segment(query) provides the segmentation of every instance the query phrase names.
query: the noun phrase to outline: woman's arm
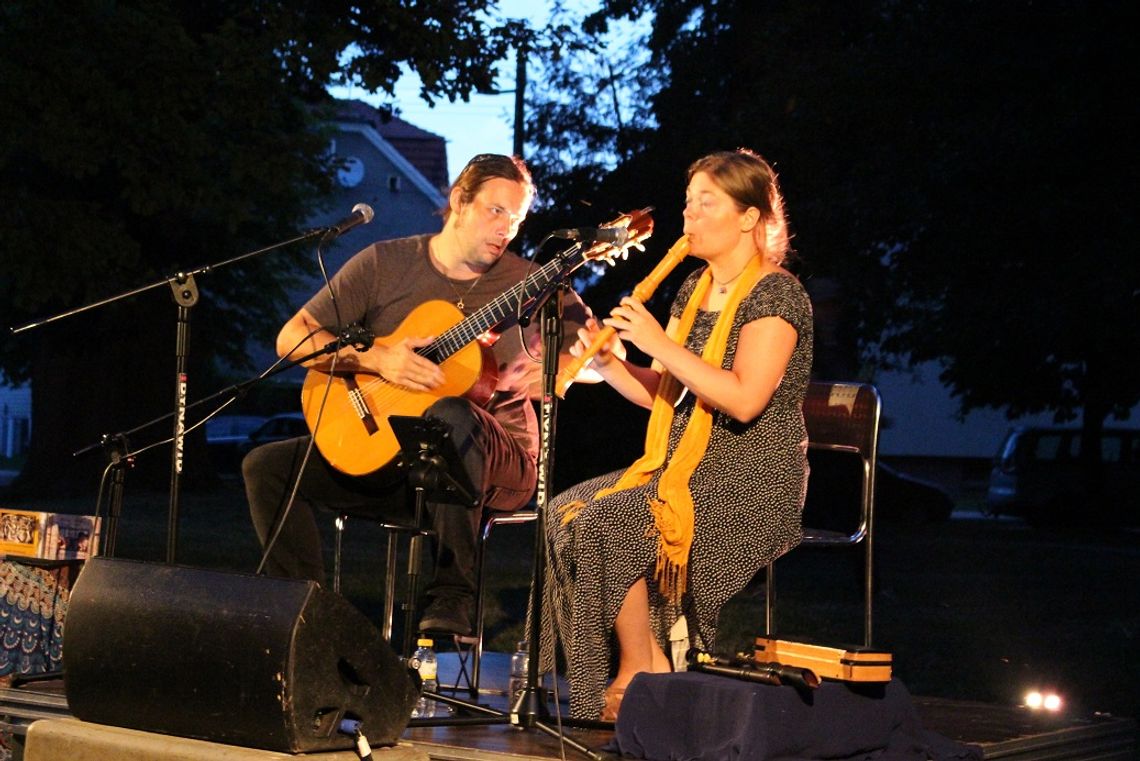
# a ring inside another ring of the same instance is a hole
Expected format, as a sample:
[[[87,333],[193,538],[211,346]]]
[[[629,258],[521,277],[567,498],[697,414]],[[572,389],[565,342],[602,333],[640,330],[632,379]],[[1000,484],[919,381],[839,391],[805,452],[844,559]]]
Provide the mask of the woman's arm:
[[[631,342],[651,357],[702,400],[741,422],[749,422],[757,417],[769,403],[785,372],[798,338],[796,329],[780,317],[764,317],[748,323],[741,330],[733,366],[727,370],[709,365],[699,356],[670,340],[659,324],[640,302],[627,296],[604,322],[616,328],[620,337]]]
[[[592,362],[579,375],[578,380],[594,380],[590,375],[608,383],[631,402],[645,408],[651,408],[660,376],[660,369],[640,367],[625,359],[625,348],[616,335],[593,356]],[[586,327],[578,330],[578,339],[569,351],[572,356],[579,357],[591,345],[600,328],[596,320],[592,317],[587,320]]]

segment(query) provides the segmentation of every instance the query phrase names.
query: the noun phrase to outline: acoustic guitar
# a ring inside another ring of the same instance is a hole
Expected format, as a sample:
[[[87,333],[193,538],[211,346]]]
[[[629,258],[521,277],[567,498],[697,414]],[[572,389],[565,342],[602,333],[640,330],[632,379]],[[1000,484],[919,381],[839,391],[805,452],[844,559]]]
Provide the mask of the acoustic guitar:
[[[440,366],[445,376],[444,384],[428,393],[409,390],[372,373],[332,373],[312,368],[307,374],[302,389],[302,411],[318,451],[333,468],[350,475],[363,475],[377,471],[394,460],[401,448],[387,419],[389,415],[418,416],[439,399],[448,396],[465,396],[481,406],[489,401],[497,382],[497,367],[491,353],[495,329],[517,315],[517,311],[566,279],[577,268],[589,261],[613,264],[631,248],[649,238],[653,230],[651,207],[622,215],[602,227],[623,227],[629,232],[624,242],[573,246],[467,317],[452,304],[441,300],[427,301],[412,310],[393,333],[374,340],[384,346],[394,345],[406,337],[431,335],[436,337],[431,344],[415,351]]]

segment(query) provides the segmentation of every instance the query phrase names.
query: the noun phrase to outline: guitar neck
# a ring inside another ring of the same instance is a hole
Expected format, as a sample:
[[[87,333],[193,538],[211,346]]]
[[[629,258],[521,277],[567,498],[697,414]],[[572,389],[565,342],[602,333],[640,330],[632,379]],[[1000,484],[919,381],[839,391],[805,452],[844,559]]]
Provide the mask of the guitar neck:
[[[469,344],[488,331],[517,316],[519,306],[529,302],[583,261],[581,249],[575,248],[545,264],[523,280],[441,334],[428,346],[417,352],[438,364]]]

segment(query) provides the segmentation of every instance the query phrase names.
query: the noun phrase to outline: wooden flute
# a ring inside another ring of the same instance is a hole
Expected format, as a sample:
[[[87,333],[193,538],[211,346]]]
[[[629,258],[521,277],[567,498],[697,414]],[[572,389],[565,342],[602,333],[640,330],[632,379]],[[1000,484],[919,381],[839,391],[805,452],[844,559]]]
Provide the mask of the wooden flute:
[[[681,236],[646,277],[636,285],[632,292],[632,296],[643,303],[650,298],[660,284],[689,253],[689,242],[687,236]],[[556,383],[556,395],[560,398],[564,398],[566,392],[580,372],[617,332],[611,326],[604,326],[595,337],[592,343],[580,356],[575,358],[560,371]]]

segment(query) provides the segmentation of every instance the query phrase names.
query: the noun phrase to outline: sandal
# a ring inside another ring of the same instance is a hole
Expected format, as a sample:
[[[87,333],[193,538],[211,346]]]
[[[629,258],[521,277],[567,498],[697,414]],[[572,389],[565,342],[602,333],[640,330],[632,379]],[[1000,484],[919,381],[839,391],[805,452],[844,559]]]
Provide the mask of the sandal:
[[[604,704],[600,717],[600,721],[607,722],[616,722],[625,691],[625,687],[615,687],[611,686],[603,692]]]

